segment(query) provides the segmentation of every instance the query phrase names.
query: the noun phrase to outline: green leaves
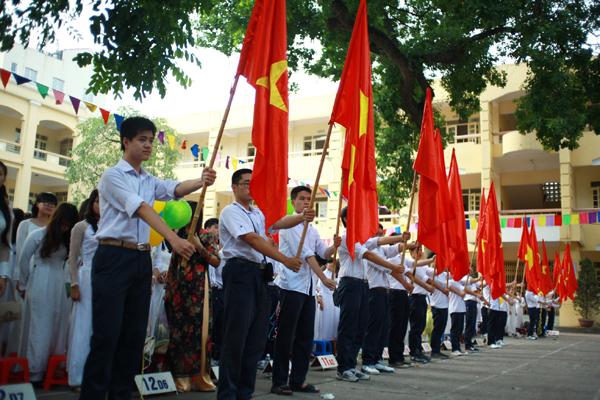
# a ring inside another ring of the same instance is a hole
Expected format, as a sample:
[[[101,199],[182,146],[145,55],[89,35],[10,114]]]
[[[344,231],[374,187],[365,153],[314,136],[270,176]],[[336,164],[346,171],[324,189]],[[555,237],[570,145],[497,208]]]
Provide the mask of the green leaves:
[[[587,258],[579,263],[580,267],[577,274],[577,282],[578,288],[574,296],[573,306],[576,312],[577,312],[585,319],[593,318],[596,313],[600,310],[600,291],[595,269],[592,262],[589,258]]]
[[[96,188],[104,170],[117,164],[122,157],[122,152],[120,148],[120,135],[116,128],[114,117],[111,115],[106,126],[102,118],[91,118],[77,127],[81,141],[72,151],[73,161],[68,165],[65,175],[71,185],[75,186],[74,202],[78,203],[87,198],[90,192]],[[162,179],[176,179],[173,170],[181,158],[181,154],[175,149],[171,150],[170,146],[161,144],[159,140],[155,139],[153,152],[149,161],[142,164],[149,174],[156,176]],[[158,131],[162,131],[176,136],[176,143],[181,144],[181,139],[174,129],[167,125],[165,119],[153,119]],[[126,118],[132,116],[143,116],[136,110],[130,107],[121,107],[116,113]]]

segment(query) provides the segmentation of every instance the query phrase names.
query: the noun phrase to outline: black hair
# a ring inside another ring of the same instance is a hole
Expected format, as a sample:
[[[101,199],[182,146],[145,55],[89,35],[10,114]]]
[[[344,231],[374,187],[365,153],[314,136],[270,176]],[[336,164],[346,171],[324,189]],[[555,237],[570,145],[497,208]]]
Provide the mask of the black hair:
[[[25,215],[24,211],[18,208],[13,208],[13,212],[14,218],[13,222],[11,243],[14,245],[16,243],[17,233],[18,226],[19,226],[21,222],[25,220]]]
[[[207,220],[206,220],[204,224],[204,229],[210,229],[212,226],[220,224],[219,223],[219,219],[217,218],[211,218]]]
[[[329,263],[333,263],[333,257],[328,257],[330,258],[327,258],[326,262]]]
[[[186,231],[184,226],[183,228],[179,229],[177,233],[180,238],[187,239],[189,233],[184,232]],[[192,215],[194,215],[196,210],[197,204],[199,204],[195,201],[187,201],[190,206],[192,211]],[[198,234],[201,229],[201,224],[197,224],[196,227],[194,234]],[[201,209],[199,217],[200,222],[203,218],[203,209]]]
[[[40,251],[40,255],[42,259],[48,258],[55,252],[59,250],[61,244],[67,249],[65,260],[67,259],[69,252],[71,231],[73,227],[79,220],[79,214],[77,208],[73,205],[69,203],[62,203],[54,211],[50,217],[46,229],[46,233],[42,241],[42,245]],[[62,233],[62,228],[63,224],[68,226],[69,228],[66,232]]]
[[[50,192],[42,192],[37,195],[35,200],[32,206],[32,210],[31,212],[32,218],[37,218],[39,210],[39,209],[36,204],[45,201],[52,202],[56,205],[58,205],[58,200],[56,196],[52,193]]]
[[[98,189],[94,189],[90,194],[89,198],[87,200],[85,215],[85,219],[93,228],[94,232],[97,232],[98,226],[98,219],[95,213],[93,208],[95,201],[99,196]]]
[[[394,233],[393,231],[390,235],[391,237],[395,236],[399,236],[401,234],[399,233],[394,231]]]
[[[157,129],[155,125],[150,119],[143,117],[131,117],[122,121],[120,128],[120,134],[121,150],[124,151],[125,147],[123,143],[123,139],[126,138],[130,141],[142,131],[151,131],[154,137],[156,134]]]
[[[4,231],[0,235],[0,242],[6,246],[6,247],[10,247],[10,240],[9,234],[11,231],[11,226],[12,214],[8,205],[8,195],[4,183],[0,188],[0,210],[6,222]],[[0,167],[3,171],[6,180],[7,174],[7,168],[5,164],[0,161]]]
[[[327,263],[327,259],[325,259],[321,257],[316,253],[314,255],[317,262],[321,267],[325,266]]]
[[[296,200],[297,197],[299,193],[305,191],[309,193],[310,194],[312,194],[312,190],[309,187],[305,186],[298,186],[293,189],[292,188],[291,194],[290,196],[291,200]]]
[[[348,208],[347,206],[343,208],[341,212],[341,220],[345,228],[346,226],[347,228],[347,221],[344,219],[347,219],[347,215],[348,211],[347,208]]]
[[[80,220],[81,221],[82,221],[86,219],[86,215],[88,207],[89,199],[90,198],[86,199],[81,203],[79,210]]]
[[[252,174],[253,171],[249,169],[245,168],[241,169],[236,170],[232,176],[232,185],[238,184],[241,180],[243,175],[246,174]]]
[[[381,223],[379,223],[379,228],[383,230],[384,229]]]

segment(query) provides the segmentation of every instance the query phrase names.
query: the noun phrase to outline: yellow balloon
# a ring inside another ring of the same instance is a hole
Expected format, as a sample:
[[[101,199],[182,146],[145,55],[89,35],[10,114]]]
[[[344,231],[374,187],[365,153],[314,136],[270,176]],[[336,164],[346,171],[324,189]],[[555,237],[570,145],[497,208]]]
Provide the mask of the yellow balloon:
[[[149,242],[150,246],[156,246],[160,244],[164,239],[162,236],[153,229],[151,227]]]
[[[159,214],[161,213],[164,208],[166,204],[166,202],[159,201],[155,201],[154,204],[153,209]]]

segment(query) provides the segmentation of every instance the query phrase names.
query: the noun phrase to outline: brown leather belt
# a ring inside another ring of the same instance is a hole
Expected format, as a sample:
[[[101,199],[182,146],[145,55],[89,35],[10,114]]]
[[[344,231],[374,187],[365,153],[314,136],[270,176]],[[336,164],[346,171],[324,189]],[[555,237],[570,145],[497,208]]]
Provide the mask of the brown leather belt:
[[[147,243],[137,243],[120,240],[114,239],[100,239],[99,242],[100,245],[107,245],[126,248],[145,252],[151,250],[151,246]]]

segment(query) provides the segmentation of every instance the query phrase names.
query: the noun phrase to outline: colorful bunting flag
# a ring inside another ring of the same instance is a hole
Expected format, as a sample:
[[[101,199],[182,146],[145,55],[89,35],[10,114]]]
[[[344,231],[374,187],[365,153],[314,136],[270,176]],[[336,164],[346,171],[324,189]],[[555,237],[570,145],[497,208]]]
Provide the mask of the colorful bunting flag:
[[[578,225],[580,223],[579,218],[579,214],[572,214],[570,215],[571,219],[570,224],[573,225]]]
[[[110,112],[102,108],[100,108],[100,111],[105,123],[105,125],[107,124],[110,113]]]
[[[233,157],[231,157],[232,164],[234,171],[237,171],[238,161],[239,160]]]
[[[64,93],[57,90],[53,89],[54,96],[56,101],[55,104],[58,105],[62,105],[65,95]],[[106,122],[105,123],[106,125]]]
[[[187,147],[187,140],[184,140],[181,146],[181,147],[184,151]]]
[[[571,223],[571,215],[569,214],[563,214],[562,217],[562,225],[570,225]]]
[[[44,100],[47,95],[48,95],[49,87],[36,82],[36,84],[38,91]]]
[[[76,116],[77,115],[79,108],[80,104],[80,100],[72,96],[69,96],[71,102],[75,111]],[[119,126],[118,130],[120,130],[120,123]]]
[[[225,165],[226,169],[229,169],[229,162],[231,157],[229,156],[228,155],[226,159],[226,163]]]
[[[98,107],[98,106],[95,105],[88,102],[83,101],[85,102],[84,103],[87,107],[92,113],[95,112]]]
[[[0,70],[0,76],[5,89],[7,85],[11,75],[11,72],[7,70],[1,69]]]
[[[203,162],[204,161],[208,161],[209,157],[209,148],[205,147],[202,147]]]
[[[598,219],[597,220],[598,214],[594,212],[592,212],[588,214],[588,223],[592,224],[597,223]]]
[[[195,144],[190,148],[191,152],[195,158],[198,158],[199,154],[199,145],[197,144]]]
[[[579,220],[580,224],[588,224],[588,213],[583,213],[579,214]]]
[[[115,119],[117,130],[120,131],[121,123],[123,122],[124,118],[123,116],[113,113],[113,115]],[[159,132],[159,134],[159,140],[161,137]],[[163,134],[164,136],[164,133]],[[161,141],[162,143],[162,140]],[[164,142],[163,143],[164,145]]]
[[[15,73],[12,73],[12,74],[15,79],[17,83],[17,85],[21,85],[26,83],[31,82],[31,79],[26,78],[19,75]]]
[[[159,131],[158,138],[162,145],[164,145],[164,133],[163,131]],[[120,126],[120,122],[119,121],[118,126]],[[115,116],[115,121],[116,119],[116,114]]]
[[[166,136],[167,134],[168,141],[170,145],[171,150],[174,150],[175,146],[175,142],[176,138],[174,135],[170,134],[167,133]]]
[[[220,154],[221,153],[217,152],[215,159],[214,167],[216,168],[219,167],[220,158]]]

